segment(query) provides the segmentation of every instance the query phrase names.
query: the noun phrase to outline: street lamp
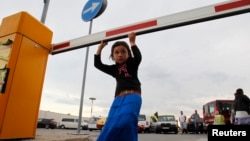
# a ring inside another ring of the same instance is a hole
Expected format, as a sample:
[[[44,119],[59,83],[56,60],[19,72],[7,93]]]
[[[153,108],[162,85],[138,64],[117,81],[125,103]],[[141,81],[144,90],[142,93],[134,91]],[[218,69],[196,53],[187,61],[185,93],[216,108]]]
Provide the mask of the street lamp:
[[[91,116],[92,118],[92,113],[93,105],[93,101],[97,99],[93,97],[88,98],[92,101],[91,108]]]

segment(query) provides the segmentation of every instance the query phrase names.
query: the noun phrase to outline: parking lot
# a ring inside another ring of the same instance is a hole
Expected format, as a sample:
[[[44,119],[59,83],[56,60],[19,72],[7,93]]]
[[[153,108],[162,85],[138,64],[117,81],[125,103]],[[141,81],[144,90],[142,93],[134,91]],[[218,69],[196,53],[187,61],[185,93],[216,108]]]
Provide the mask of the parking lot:
[[[73,130],[67,129],[50,129],[38,128],[36,131],[36,138],[34,139],[24,139],[20,141],[96,141],[97,138],[100,132],[101,131],[95,131],[81,130],[79,134],[77,131],[78,130],[72,129]],[[159,141],[176,141],[174,140],[183,141],[207,141],[207,134],[182,134],[180,133],[176,134],[170,133],[166,134],[146,133],[139,133],[138,136],[139,141],[150,141],[154,140]]]

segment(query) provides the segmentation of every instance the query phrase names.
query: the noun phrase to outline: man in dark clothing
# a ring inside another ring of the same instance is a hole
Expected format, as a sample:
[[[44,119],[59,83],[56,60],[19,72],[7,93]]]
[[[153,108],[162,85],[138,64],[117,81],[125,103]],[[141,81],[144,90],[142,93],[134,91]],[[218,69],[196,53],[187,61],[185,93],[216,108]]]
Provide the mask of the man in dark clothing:
[[[240,111],[246,111],[249,115],[250,113],[250,100],[248,96],[244,94],[243,89],[239,88],[236,90],[234,104],[234,110],[235,112]]]
[[[200,119],[200,117],[196,109],[195,111],[192,115],[191,117],[195,120],[194,121],[195,133],[198,134],[199,132],[199,126],[198,126]]]

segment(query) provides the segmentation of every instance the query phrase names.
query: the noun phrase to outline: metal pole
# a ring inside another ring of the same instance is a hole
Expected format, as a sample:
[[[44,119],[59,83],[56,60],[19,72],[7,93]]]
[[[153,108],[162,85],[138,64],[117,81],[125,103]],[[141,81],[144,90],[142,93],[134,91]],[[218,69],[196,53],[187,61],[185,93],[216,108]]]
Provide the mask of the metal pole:
[[[82,88],[80,103],[79,113],[78,126],[77,133],[80,133],[81,128],[82,114],[83,101],[84,97],[85,83],[86,79],[87,65],[88,61],[89,47],[87,47],[86,50],[85,62],[84,71],[83,77]],[[89,34],[91,34],[92,30],[92,20],[90,21]]]
[[[88,98],[92,101],[91,108],[91,116],[92,118],[93,105],[93,101],[97,99],[93,97]]]
[[[42,15],[41,20],[41,21],[44,25],[46,17],[49,5],[50,0],[44,0],[44,6]]]
[[[91,110],[91,116],[92,118],[92,113],[93,105],[93,101],[92,99]]]

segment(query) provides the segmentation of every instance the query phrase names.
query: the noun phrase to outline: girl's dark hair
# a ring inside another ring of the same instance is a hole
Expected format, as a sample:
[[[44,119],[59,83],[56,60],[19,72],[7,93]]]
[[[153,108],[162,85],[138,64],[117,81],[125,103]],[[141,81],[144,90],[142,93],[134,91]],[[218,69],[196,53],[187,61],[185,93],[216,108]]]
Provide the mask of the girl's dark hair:
[[[129,57],[132,57],[132,55],[128,44],[124,41],[118,41],[116,42],[112,45],[110,57],[113,61],[113,54],[115,47],[119,46],[123,46],[127,49]]]

